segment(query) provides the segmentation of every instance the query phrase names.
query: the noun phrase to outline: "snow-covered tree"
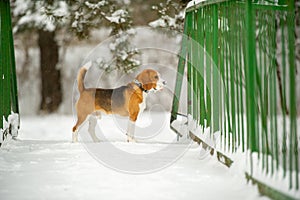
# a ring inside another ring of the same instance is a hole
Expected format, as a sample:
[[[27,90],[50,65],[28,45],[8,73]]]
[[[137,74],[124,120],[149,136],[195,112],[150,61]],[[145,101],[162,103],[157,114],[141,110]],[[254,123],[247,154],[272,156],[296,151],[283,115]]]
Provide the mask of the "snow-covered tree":
[[[56,1],[52,2],[48,1],[41,1],[19,0],[12,0],[12,12],[14,19],[14,32],[16,33],[25,32],[31,35],[33,31],[38,32],[38,43],[40,51],[40,61],[41,87],[42,101],[40,107],[41,110],[49,112],[52,112],[56,110],[62,101],[62,89],[60,80],[61,76],[61,72],[56,66],[58,62],[59,56],[59,47],[55,38],[56,32],[60,27],[56,24],[55,24],[53,20],[49,19],[45,14],[47,8],[51,6],[58,11],[56,14],[62,16],[67,15],[67,8],[65,3]]]
[[[177,31],[182,32],[183,30],[183,26],[185,14],[185,10],[187,3],[191,0],[178,0],[174,1],[170,0],[166,0],[164,3],[160,3],[157,5],[155,5],[151,8],[156,11],[159,18],[156,20],[149,23],[149,25],[155,28],[166,28]]]
[[[117,69],[125,72],[129,72],[138,66],[139,62],[134,57],[139,53],[135,48],[131,46],[128,40],[130,36],[134,33],[131,29],[132,25],[131,17],[128,8],[130,1],[126,0],[123,1],[117,0],[42,0],[38,1],[24,0],[12,0],[12,11],[14,19],[14,31],[16,34],[26,32],[30,34],[37,31],[38,37],[38,43],[40,51],[40,64],[42,88],[41,87],[42,99],[40,110],[48,112],[52,112],[57,110],[62,100],[62,95],[61,78],[59,65],[59,47],[57,39],[57,31],[64,32],[68,39],[76,37],[82,39],[89,37],[91,29],[98,28],[102,25],[108,26],[111,30],[111,35],[115,35],[111,45],[111,51],[114,58],[114,62],[109,64],[101,63],[101,67],[105,66],[107,71]]]

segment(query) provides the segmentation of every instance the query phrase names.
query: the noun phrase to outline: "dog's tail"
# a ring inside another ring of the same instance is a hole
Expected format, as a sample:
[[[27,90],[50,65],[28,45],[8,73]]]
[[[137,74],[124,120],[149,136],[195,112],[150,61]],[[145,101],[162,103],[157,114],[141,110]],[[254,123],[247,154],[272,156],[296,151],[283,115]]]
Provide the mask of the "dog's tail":
[[[85,89],[84,82],[84,78],[88,69],[91,67],[92,63],[93,62],[89,62],[87,63],[83,66],[80,69],[77,76],[78,89],[81,94]]]

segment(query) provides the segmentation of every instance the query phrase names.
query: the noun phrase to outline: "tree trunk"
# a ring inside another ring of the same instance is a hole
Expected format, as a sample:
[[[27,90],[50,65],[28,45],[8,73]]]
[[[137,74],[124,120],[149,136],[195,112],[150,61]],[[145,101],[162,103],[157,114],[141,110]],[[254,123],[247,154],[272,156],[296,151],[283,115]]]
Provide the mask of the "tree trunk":
[[[40,59],[41,81],[41,92],[42,98],[40,108],[40,110],[44,112],[49,113],[56,111],[62,101],[62,96],[61,75],[60,70],[56,68],[59,58],[59,48],[57,43],[55,39],[55,32],[51,32],[42,30],[39,30],[39,34],[38,43],[40,50]]]

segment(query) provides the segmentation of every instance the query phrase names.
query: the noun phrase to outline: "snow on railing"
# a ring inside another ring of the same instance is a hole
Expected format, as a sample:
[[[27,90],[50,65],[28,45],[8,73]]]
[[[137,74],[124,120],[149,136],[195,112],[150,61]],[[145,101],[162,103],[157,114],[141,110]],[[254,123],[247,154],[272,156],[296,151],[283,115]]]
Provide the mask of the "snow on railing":
[[[188,3],[186,9],[187,7],[187,9],[199,4],[203,2],[206,2],[208,0],[195,0],[191,1]]]

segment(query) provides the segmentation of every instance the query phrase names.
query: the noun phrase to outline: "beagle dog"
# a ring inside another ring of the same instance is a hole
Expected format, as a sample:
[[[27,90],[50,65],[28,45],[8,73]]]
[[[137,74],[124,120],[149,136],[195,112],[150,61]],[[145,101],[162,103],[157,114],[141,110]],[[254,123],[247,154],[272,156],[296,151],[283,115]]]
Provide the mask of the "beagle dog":
[[[85,88],[84,83],[85,74],[92,64],[93,63],[89,62],[80,68],[77,79],[80,96],[76,104],[77,117],[77,121],[73,129],[72,142],[78,142],[78,128],[89,118],[89,126],[88,130],[94,142],[99,142],[99,140],[95,134],[95,129],[97,122],[96,117],[101,117],[101,113],[110,114],[117,114],[123,116],[128,116],[129,120],[126,134],[128,142],[135,141],[134,137],[135,125],[138,116],[145,108],[145,102],[148,92],[161,90],[166,85],[166,81],[160,78],[160,76],[158,72],[152,69],[146,69],[139,73],[134,80],[126,85],[113,89],[91,88]]]

